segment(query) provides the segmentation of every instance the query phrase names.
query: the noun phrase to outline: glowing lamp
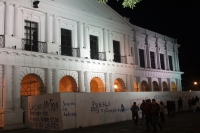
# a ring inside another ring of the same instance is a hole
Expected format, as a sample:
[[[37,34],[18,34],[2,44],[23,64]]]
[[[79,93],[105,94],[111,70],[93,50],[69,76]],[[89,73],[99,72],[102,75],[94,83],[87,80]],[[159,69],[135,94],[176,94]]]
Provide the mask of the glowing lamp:
[[[197,82],[194,82],[194,85],[197,85]]]

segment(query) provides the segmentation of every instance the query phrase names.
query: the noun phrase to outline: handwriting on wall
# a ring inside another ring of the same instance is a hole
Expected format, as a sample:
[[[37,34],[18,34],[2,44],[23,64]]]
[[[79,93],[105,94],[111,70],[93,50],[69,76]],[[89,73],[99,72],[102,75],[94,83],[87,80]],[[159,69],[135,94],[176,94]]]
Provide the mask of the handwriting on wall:
[[[71,112],[70,108],[72,107],[70,106],[74,106],[74,109],[76,105],[75,102],[68,102],[70,103],[63,101],[62,103],[62,107],[63,115],[68,117],[73,116],[75,116],[76,118],[77,115],[74,110],[74,112]]]
[[[36,128],[43,129],[52,130],[59,129],[59,117],[56,117],[56,112],[59,111],[59,107],[58,102],[56,102],[52,99],[48,99],[50,100],[43,101],[43,103],[39,103],[37,104],[29,103],[29,117],[30,125],[32,128]]]
[[[91,112],[96,113],[114,113],[118,112],[125,113],[125,112],[130,110],[130,108],[125,108],[123,104],[120,105],[122,106],[116,107],[118,108],[113,107],[110,101],[108,102],[100,102],[92,101],[91,106]]]

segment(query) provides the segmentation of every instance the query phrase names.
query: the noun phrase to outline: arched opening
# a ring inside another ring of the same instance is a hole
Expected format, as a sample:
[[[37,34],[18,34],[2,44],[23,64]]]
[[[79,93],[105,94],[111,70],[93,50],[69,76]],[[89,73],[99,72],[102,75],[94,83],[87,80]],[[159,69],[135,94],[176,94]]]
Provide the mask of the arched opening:
[[[177,87],[175,83],[173,82],[171,82],[172,91],[177,91]]]
[[[143,92],[150,91],[149,85],[148,85],[146,81],[142,81],[141,84],[141,91]]]
[[[153,81],[153,91],[160,91],[158,84],[156,81]]]
[[[29,96],[40,95],[45,93],[45,90],[44,85],[42,80],[38,75],[34,74],[29,74],[25,76],[24,77],[21,82],[21,96]]]
[[[138,92],[139,91],[137,85],[137,84],[134,80],[134,92]]]
[[[162,83],[163,89],[163,91],[169,91],[169,89],[166,82],[164,82]]]
[[[60,80],[59,89],[60,87],[60,92],[77,92],[77,86],[76,82],[74,78],[70,76],[65,76]]]
[[[126,92],[125,84],[123,80],[119,78],[115,80],[114,83],[114,88],[115,92]]]
[[[95,77],[91,80],[90,85],[90,92],[105,92],[104,87],[104,85],[101,79],[97,77]]]

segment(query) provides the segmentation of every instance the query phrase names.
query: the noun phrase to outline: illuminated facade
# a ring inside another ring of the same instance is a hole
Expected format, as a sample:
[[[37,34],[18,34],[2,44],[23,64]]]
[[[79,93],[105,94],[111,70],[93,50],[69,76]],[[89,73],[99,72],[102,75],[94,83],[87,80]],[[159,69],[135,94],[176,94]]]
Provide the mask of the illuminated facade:
[[[48,93],[63,92],[130,92],[153,91],[181,91],[181,73],[179,68],[178,51],[178,45],[174,39],[165,36],[130,24],[127,19],[122,17],[108,6],[97,2],[93,0],[41,0],[37,8],[33,8],[33,1],[11,0],[0,0],[0,126],[6,129],[23,128],[23,102],[20,97],[24,96],[37,95]]]

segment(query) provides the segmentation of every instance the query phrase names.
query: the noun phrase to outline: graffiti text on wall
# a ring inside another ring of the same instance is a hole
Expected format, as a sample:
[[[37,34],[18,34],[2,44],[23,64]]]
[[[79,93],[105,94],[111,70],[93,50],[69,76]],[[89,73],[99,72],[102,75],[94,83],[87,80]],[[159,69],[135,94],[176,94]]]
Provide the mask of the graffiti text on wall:
[[[59,129],[59,117],[58,117],[51,115],[52,112],[56,114],[56,111],[58,111],[58,102],[53,101],[53,99],[49,99],[49,100],[42,102],[44,103],[35,104],[29,103],[29,116],[30,126],[33,128],[45,129],[50,130],[54,130]]]
[[[75,109],[75,105],[77,105],[73,102],[67,102],[63,101],[62,107],[63,115],[65,116],[69,116],[67,117],[71,116],[75,116],[76,118],[77,114],[76,115],[75,111],[72,111],[70,110],[71,106],[74,106],[74,110]]]
[[[121,104],[121,106],[117,108],[113,108],[111,102],[98,102],[92,101],[91,108],[91,112],[96,113],[114,113],[118,112],[125,113],[125,111],[130,110],[130,108],[125,108],[123,104]]]

